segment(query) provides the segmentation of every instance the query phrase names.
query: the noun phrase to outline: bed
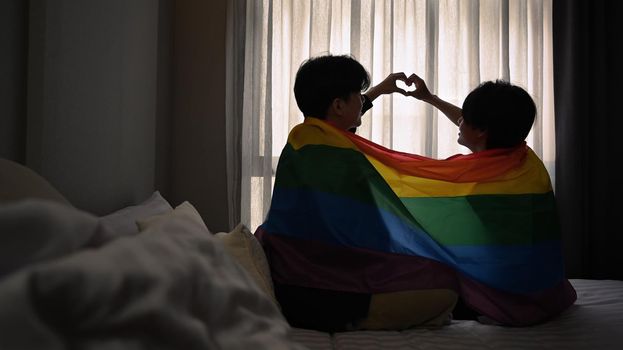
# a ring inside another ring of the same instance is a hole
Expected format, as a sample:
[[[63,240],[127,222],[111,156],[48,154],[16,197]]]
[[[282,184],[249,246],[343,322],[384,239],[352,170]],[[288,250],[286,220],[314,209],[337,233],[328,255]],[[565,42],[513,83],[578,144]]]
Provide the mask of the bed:
[[[519,328],[493,326],[481,324],[475,321],[454,321],[448,326],[433,330],[415,329],[400,332],[382,331],[360,331],[329,334],[310,330],[294,329],[294,339],[312,349],[340,349],[344,350],[385,349],[600,349],[620,349],[623,345],[623,281],[611,280],[596,280],[575,279],[570,280],[579,295],[575,304],[556,319],[538,326]]]
[[[538,326],[517,328],[481,324],[475,321],[452,321],[449,325],[435,329],[412,329],[404,331],[356,331],[330,334],[311,330],[291,328],[280,313],[274,295],[266,259],[255,237],[242,224],[230,232],[212,233],[191,204],[185,202],[174,208],[156,191],[141,203],[98,217],[74,207],[42,179],[20,166],[18,175],[11,175],[6,163],[0,166],[0,293],[0,349],[349,349],[458,349],[473,348],[496,349],[619,349],[623,344],[623,281],[571,279],[578,295],[577,302],[556,319]],[[16,183],[24,179],[43,183],[21,186],[29,191],[25,194]]]

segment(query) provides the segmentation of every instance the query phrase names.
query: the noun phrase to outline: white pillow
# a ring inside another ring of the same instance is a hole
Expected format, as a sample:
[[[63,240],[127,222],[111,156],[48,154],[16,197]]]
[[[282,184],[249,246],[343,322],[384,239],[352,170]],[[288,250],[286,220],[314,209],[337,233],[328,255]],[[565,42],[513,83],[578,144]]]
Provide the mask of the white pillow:
[[[100,224],[104,226],[114,237],[118,237],[136,234],[140,231],[137,222],[156,215],[166,213],[172,211],[172,207],[161,195],[159,191],[155,191],[150,197],[142,203],[134,206],[129,206],[107,215],[100,218]]]
[[[184,201],[173,210],[165,213],[149,217],[141,220],[137,220],[136,224],[141,232],[146,230],[150,227],[158,224],[158,223],[166,221],[169,217],[174,216],[181,216],[189,219],[204,228],[207,233],[211,233],[210,232],[202,218],[196,209],[192,204],[187,201]]]
[[[273,284],[267,259],[263,249],[257,239],[248,229],[245,225],[239,224],[232,232],[220,232],[215,235],[224,243],[226,250],[243,268],[271,300],[279,307],[279,305],[275,297]]]

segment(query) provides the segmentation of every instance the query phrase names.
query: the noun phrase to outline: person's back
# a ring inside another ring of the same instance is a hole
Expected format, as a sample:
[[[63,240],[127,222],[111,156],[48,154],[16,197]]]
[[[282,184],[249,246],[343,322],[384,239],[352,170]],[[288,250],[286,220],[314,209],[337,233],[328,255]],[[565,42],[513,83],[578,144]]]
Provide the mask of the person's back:
[[[306,118],[313,118],[326,121],[343,130],[354,128],[360,125],[362,102],[360,92],[367,89],[370,83],[370,78],[364,67],[350,56],[321,56],[305,61],[300,67],[295,78],[294,92],[298,107]],[[357,319],[366,317],[371,294],[331,290],[323,288],[310,288],[293,281],[275,279],[275,293],[285,317],[292,326],[327,331],[337,331],[344,330]],[[281,181],[282,177],[280,171],[276,180]]]

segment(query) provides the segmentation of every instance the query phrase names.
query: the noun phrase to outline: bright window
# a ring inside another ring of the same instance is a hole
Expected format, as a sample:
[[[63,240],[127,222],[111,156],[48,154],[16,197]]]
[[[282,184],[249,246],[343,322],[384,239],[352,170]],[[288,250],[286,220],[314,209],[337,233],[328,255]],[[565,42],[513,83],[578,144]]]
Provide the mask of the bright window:
[[[299,66],[306,58],[326,53],[354,55],[368,70],[375,85],[392,72],[415,73],[424,78],[430,90],[444,99],[460,106],[467,93],[484,80],[505,79],[523,87],[533,96],[538,108],[537,119],[527,142],[545,163],[553,180],[555,155],[551,23],[551,0],[438,0],[247,0],[244,42],[244,89],[242,119],[241,210],[242,220],[253,230],[261,223],[268,209],[277,160],[291,128],[304,120],[293,96],[294,77]],[[363,124],[357,132],[361,135],[392,149],[440,158],[469,151],[456,143],[458,129],[425,103],[399,95],[381,97],[374,102],[374,108],[363,117]]]

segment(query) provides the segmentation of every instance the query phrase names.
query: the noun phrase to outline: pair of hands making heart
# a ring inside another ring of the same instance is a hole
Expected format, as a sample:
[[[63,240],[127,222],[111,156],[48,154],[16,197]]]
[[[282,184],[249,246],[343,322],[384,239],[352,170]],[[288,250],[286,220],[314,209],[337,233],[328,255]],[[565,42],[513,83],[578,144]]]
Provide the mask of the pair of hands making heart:
[[[431,93],[423,80],[415,74],[408,77],[402,72],[389,74],[382,82],[368,90],[365,94],[371,101],[384,94],[399,93],[405,96],[411,96],[417,99],[428,103],[440,110],[451,122],[458,126],[462,119],[462,110],[461,108],[439,98]],[[400,80],[408,87],[415,84],[415,89],[408,91],[396,85]]]
[[[384,94],[399,93],[403,94],[405,96],[412,96],[419,100],[427,101],[431,99],[433,95],[429,91],[424,81],[418,76],[415,73],[408,77],[403,72],[393,73],[389,75],[380,83],[369,90],[366,94],[372,101],[377,97]],[[408,91],[402,88],[398,87],[397,82],[402,81],[407,87],[415,85],[415,89]]]

